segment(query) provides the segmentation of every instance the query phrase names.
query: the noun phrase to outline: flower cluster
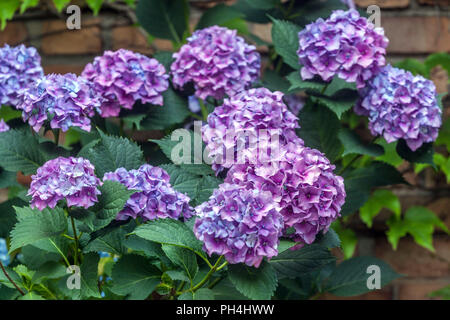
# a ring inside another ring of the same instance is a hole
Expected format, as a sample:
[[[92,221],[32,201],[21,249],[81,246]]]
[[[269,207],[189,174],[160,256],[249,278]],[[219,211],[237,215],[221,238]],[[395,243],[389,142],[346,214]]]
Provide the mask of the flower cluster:
[[[0,261],[4,266],[8,266],[10,262],[10,256],[8,255],[8,251],[5,239],[4,238],[0,238]]]
[[[110,180],[119,182],[131,190],[137,190],[138,192],[134,193],[127,202],[123,210],[117,216],[117,220],[125,220],[131,217],[135,220],[138,216],[146,220],[153,220],[159,218],[169,218],[178,219],[182,214],[185,219],[189,219],[193,215],[193,210],[189,205],[189,197],[173,189],[170,183],[170,177],[166,171],[160,168],[145,164],[136,170],[127,170],[123,168],[119,168],[114,172],[105,173],[103,180]]]
[[[88,64],[85,68],[82,74],[83,77],[93,82],[96,93],[102,98],[101,105],[99,112],[102,117],[110,117],[119,115],[121,107],[131,110],[136,100],[140,100],[144,103],[149,103],[157,105],[163,105],[163,100],[162,93],[168,89],[168,76],[163,65],[156,60],[128,50],[121,49],[117,51],[106,51],[103,56],[96,57],[93,63]]]
[[[295,129],[299,127],[297,118],[287,108],[283,101],[283,94],[279,92],[272,92],[265,88],[257,88],[244,91],[225,100],[222,106],[216,108],[208,117],[208,124],[202,127],[203,138],[209,151],[209,155],[213,161],[213,168],[217,171],[231,167],[234,163],[244,162],[254,154],[264,154],[277,147],[279,143],[282,145],[293,139],[297,139]]]
[[[432,142],[437,138],[439,128],[441,124],[441,111],[437,103],[435,86],[432,81],[426,79],[421,76],[415,76],[408,72],[388,65],[375,77],[369,82],[367,87],[360,91],[361,98],[354,109],[357,114],[368,116],[369,120],[369,127],[373,135],[383,135],[387,142],[390,143],[399,139],[404,139],[411,150],[416,151],[423,143]]]
[[[214,253],[225,256],[226,260],[231,264],[244,263],[250,266],[258,267],[265,256],[270,259],[278,253],[278,245],[282,230],[282,221],[278,206],[272,200],[270,195],[256,190],[248,190],[242,187],[225,183],[215,190],[209,200],[196,208],[197,217],[195,222],[194,231],[196,237],[204,243],[204,249],[210,256]]]
[[[306,26],[306,28],[299,32],[299,47],[298,52],[300,64],[302,64],[301,75],[303,79],[311,79],[317,74],[325,81],[329,81],[336,75],[348,82],[356,82],[358,88],[364,87],[366,81],[379,72],[380,67],[385,65],[385,56],[388,40],[384,35],[383,29],[377,28],[365,18],[360,16],[357,10],[343,11],[339,10],[334,12],[326,21],[320,18],[315,22]]]
[[[6,45],[0,49],[0,105],[9,105],[16,106],[19,104],[20,100],[19,92],[44,76],[43,70],[40,64],[41,59],[36,49],[32,47],[27,48],[23,45],[12,47]]]
[[[94,174],[94,167],[87,159],[70,157],[68,158],[59,157],[45,163],[42,167],[38,168],[36,175],[32,175],[32,180],[28,194],[32,196],[31,203],[31,207],[42,210],[46,207],[54,208],[59,200],[66,199],[68,207],[74,206],[88,208],[98,201],[97,196],[100,192],[97,187],[102,183]]]
[[[222,99],[226,94],[230,96],[250,87],[253,82],[259,77],[260,69],[260,56],[255,47],[246,43],[243,38],[236,35],[236,30],[230,30],[223,27],[213,26],[195,32],[188,40],[188,43],[181,47],[179,51],[173,54],[175,60],[171,67],[171,71],[173,75],[173,82],[175,86],[182,87],[188,83],[193,82],[196,92],[196,96],[205,100],[208,96],[218,99]]]
[[[0,119],[0,132],[5,132],[9,130],[10,128],[6,122],[2,119]]]
[[[321,231],[326,232],[331,224],[339,215],[340,210],[345,201],[346,195],[342,178],[333,174],[334,167],[321,152],[303,146],[299,143],[292,142],[280,148],[280,153],[274,161],[274,156],[258,162],[258,165],[249,165],[243,164],[233,166],[228,173],[225,182],[232,183],[243,186],[251,190],[255,189],[270,192],[273,198],[280,206],[285,228],[285,235],[290,237],[299,242],[310,244],[314,241],[317,234]]]
[[[287,94],[289,95],[285,95],[283,99],[285,103],[289,109],[294,115],[298,115],[301,110],[302,110],[305,104],[305,98],[301,96],[294,94]]]
[[[60,129],[65,132],[71,127],[79,127],[86,131],[90,131],[91,125],[90,117],[94,115],[94,109],[100,105],[99,101],[95,96],[90,83],[83,78],[78,77],[74,74],[67,74],[63,75],[55,74],[50,74],[37,81],[21,94],[21,103],[16,107],[22,111],[24,121],[28,121],[35,131],[39,131],[46,121],[48,120],[52,129]]]

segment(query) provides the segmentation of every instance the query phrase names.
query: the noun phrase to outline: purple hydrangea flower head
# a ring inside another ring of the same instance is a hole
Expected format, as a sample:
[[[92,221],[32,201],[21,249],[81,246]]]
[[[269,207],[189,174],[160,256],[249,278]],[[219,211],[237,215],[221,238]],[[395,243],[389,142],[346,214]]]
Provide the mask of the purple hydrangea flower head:
[[[379,68],[385,65],[385,56],[388,40],[384,35],[383,28],[377,28],[365,18],[360,16],[357,10],[342,11],[337,9],[326,21],[320,18],[299,32],[299,48],[297,52],[299,56],[299,61],[302,66],[301,75],[303,79],[311,79],[318,74],[324,81],[329,81],[336,75],[348,82],[355,82],[358,88],[364,87],[366,81],[379,72]]]
[[[224,100],[223,105],[216,108],[208,117],[208,123],[202,129],[202,137],[205,142],[209,152],[209,156],[212,160],[214,170],[220,171],[224,168],[230,168],[234,163],[244,162],[255,153],[270,153],[271,148],[275,148],[293,139],[299,141],[294,130],[299,127],[297,117],[288,110],[283,100],[283,94],[279,92],[272,92],[265,88],[248,89]]]
[[[168,78],[164,66],[155,59],[124,49],[120,49],[117,51],[105,51],[104,55],[95,58],[94,62],[87,65],[81,75],[94,83],[94,87],[96,91],[102,98],[102,104],[99,112],[102,117],[113,117],[119,115],[121,107],[127,109],[131,109],[136,101],[140,99],[142,103],[149,103],[157,105],[163,105],[163,99],[162,92],[166,91],[169,85]]]
[[[0,105],[6,105],[17,106],[20,101],[19,93],[37,80],[43,77],[44,73],[41,64],[41,59],[36,49],[32,47],[28,48],[23,45],[12,47],[6,45],[0,49]]]
[[[28,121],[35,131],[39,131],[46,121],[48,120],[52,129],[60,129],[65,132],[71,127],[79,127],[86,131],[90,131],[91,127],[90,117],[94,115],[94,109],[100,105],[99,101],[92,89],[92,84],[83,78],[72,74],[58,75],[60,74],[50,74],[37,81],[21,94],[22,102],[16,107],[22,111],[24,121]]]
[[[189,219],[193,214],[193,210],[189,205],[190,198],[187,196],[173,189],[170,183],[170,176],[166,171],[158,167],[154,167],[145,163],[139,169],[127,170],[123,168],[119,168],[114,172],[105,173],[103,180],[117,181],[124,185],[131,190],[138,190],[130,198],[127,202],[123,210],[117,216],[117,220],[125,220],[132,216],[133,220],[140,216],[144,221],[162,218],[169,218],[178,219],[182,214],[185,219]]]
[[[10,128],[6,122],[2,119],[0,119],[0,132],[5,132],[9,130],[10,130]]]
[[[97,187],[102,183],[94,174],[94,167],[87,159],[70,157],[68,158],[59,157],[45,163],[42,167],[38,168],[36,175],[32,175],[32,180],[28,194],[32,196],[31,207],[42,210],[46,207],[54,208],[59,200],[66,199],[68,207],[74,206],[88,208],[92,206],[98,201],[97,197],[100,193]]]
[[[324,155],[317,150],[304,147],[299,143],[291,142],[281,148],[277,157],[272,156],[264,160],[260,159],[256,165],[241,164],[233,166],[228,173],[225,182],[243,186],[253,191],[253,189],[270,192],[275,202],[279,204],[283,218],[286,235],[298,242],[310,244],[314,241],[317,234],[321,231],[326,232],[333,221],[338,217],[346,195],[342,177],[333,174],[334,167]]]
[[[284,101],[289,109],[294,115],[298,115],[299,113],[303,108],[305,104],[305,100],[304,97],[294,94],[289,94],[284,96]]]
[[[435,84],[419,75],[415,76],[409,72],[388,65],[376,76],[369,82],[368,86],[360,91],[360,99],[354,109],[357,114],[368,116],[369,120],[369,127],[373,135],[383,135],[387,142],[390,143],[399,139],[404,139],[411,150],[415,151],[424,143],[432,142],[437,138],[439,129],[441,125],[441,110],[437,101]]]
[[[272,201],[270,193],[261,192],[257,190],[249,190],[239,186],[225,183],[218,187],[208,201],[195,208],[197,214],[194,229],[195,236],[204,243],[204,250],[210,255],[214,254],[223,255],[230,264],[244,263],[258,268],[264,257],[270,258],[278,254],[278,248],[279,238],[282,234],[282,220],[277,204]]]
[[[346,5],[349,9],[356,9],[356,6],[353,0],[341,0],[342,3]]]
[[[175,60],[171,66],[171,70],[173,77],[173,84],[178,87],[182,87],[186,84],[192,82],[196,91],[195,95],[204,100],[209,96],[217,99],[221,99],[226,95],[231,96],[241,91],[250,87],[252,83],[258,79],[260,72],[260,55],[256,50],[255,46],[247,44],[242,37],[236,35],[236,30],[230,30],[226,28],[217,26],[213,26],[201,30],[195,31],[193,35],[187,39],[188,43],[182,46],[180,50],[173,55]]]

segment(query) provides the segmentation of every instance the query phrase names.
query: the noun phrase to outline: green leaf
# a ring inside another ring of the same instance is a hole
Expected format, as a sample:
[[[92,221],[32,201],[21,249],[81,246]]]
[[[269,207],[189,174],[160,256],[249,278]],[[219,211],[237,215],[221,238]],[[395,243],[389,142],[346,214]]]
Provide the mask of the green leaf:
[[[264,75],[262,81],[263,86],[268,89],[272,91],[280,91],[284,93],[288,93],[290,91],[290,87],[291,85],[289,81],[275,72],[269,69],[264,70]],[[293,73],[297,73],[299,72],[295,72]]]
[[[273,23],[271,32],[273,44],[276,52],[282,57],[284,62],[296,70],[300,69],[299,59],[297,54],[298,46],[299,46],[298,39],[298,32],[300,31],[300,27],[289,21],[279,20],[272,18]]]
[[[232,7],[224,4],[219,4],[214,6],[206,11],[202,16],[199,21],[196,27],[197,30],[205,28],[210,26],[217,25],[222,26],[226,23],[237,18],[243,18],[244,14]]]
[[[398,219],[401,215],[401,205],[398,197],[389,190],[378,189],[374,191],[374,192],[369,199],[360,209],[360,217],[363,222],[370,228],[372,227],[372,222],[374,217],[384,208],[388,209],[393,212]]]
[[[143,106],[148,110],[146,118],[143,119],[141,123],[141,127],[146,130],[164,130],[176,124],[182,123],[189,115],[188,103],[187,98],[179,95],[173,90],[170,88],[163,93],[164,105],[162,106],[147,104]],[[136,102],[135,108],[139,107],[140,102]]]
[[[161,249],[161,245],[157,243],[143,239],[134,235],[130,235],[124,242],[123,244],[137,254],[141,254],[147,257],[160,257],[164,255]]]
[[[121,295],[128,295],[127,299],[134,300],[144,300],[151,294],[160,282],[161,276],[161,272],[154,266],[150,262],[147,258],[136,255],[125,255],[117,262],[113,268],[112,276],[114,283],[111,289],[114,293]]]
[[[44,264],[37,270],[36,271],[32,278],[32,282],[35,283],[41,283],[43,280],[48,279],[58,279],[63,277],[67,274],[66,271],[66,267],[60,263],[49,261]]]
[[[162,245],[162,249],[168,258],[176,265],[182,268],[190,280],[193,281],[199,269],[197,264],[196,255],[191,251],[187,249],[179,247],[168,245]]]
[[[12,19],[14,15],[14,14],[19,7],[20,5],[20,0],[2,0],[0,4],[0,12],[1,30],[4,30],[6,26],[6,21]]]
[[[345,297],[358,295],[366,293],[370,291],[367,286],[367,281],[371,274],[367,272],[368,267],[372,265],[378,266],[380,269],[380,281],[382,287],[386,285],[399,276],[391,267],[384,262],[373,257],[357,257],[350,259],[343,262],[338,266],[336,268],[330,276],[324,290],[338,296],[343,296]]]
[[[65,231],[67,226],[67,221],[63,210],[57,207],[51,210],[47,208],[41,211],[27,207],[22,208],[14,207],[16,211],[18,221],[11,232],[11,243],[10,252],[39,240],[59,235]]]
[[[45,300],[42,296],[32,291],[29,291],[28,293],[23,296],[21,296],[17,299],[20,300]]]
[[[328,248],[319,245],[313,244],[297,250],[287,250],[281,253],[277,256],[273,258],[269,262],[277,272],[279,278],[283,277],[294,278],[303,274],[321,269],[324,266],[335,261],[334,256],[329,252]]]
[[[214,294],[215,299],[218,300],[248,300],[248,298],[239,292],[227,277],[226,279],[221,280],[212,290]]]
[[[44,249],[48,249],[53,250],[49,247],[45,247],[44,242],[50,244],[49,239],[43,239],[36,242],[32,245],[27,245],[21,248],[21,253],[23,258],[23,262],[30,268],[34,270],[39,270],[45,263],[52,262],[60,261],[61,257],[60,253],[51,251]],[[55,243],[59,247],[57,243],[52,239],[53,243]]]
[[[345,259],[349,259],[350,258],[354,255],[356,248],[358,240],[356,235],[354,231],[351,229],[344,229],[339,221],[335,221],[332,225],[333,229],[335,230],[339,237],[341,243],[340,244]]]
[[[211,290],[207,288],[201,288],[195,292],[187,292],[183,294],[178,297],[178,300],[214,300],[214,292]]]
[[[311,98],[313,102],[321,104],[327,107],[336,114],[340,120],[343,114],[354,106],[358,98],[356,91],[350,90],[341,90],[334,95],[329,97],[327,96],[312,96]]]
[[[331,82],[326,85],[326,89],[323,94],[330,97],[334,96],[340,92],[344,90],[354,91],[354,93],[358,93],[356,91],[356,84],[354,83],[350,83],[342,79],[337,76],[335,76],[332,80]]]
[[[368,145],[362,142],[357,134],[350,130],[342,127],[338,134],[339,139],[342,143],[344,147],[344,152],[341,156],[345,156],[349,154],[361,154],[365,155],[374,156],[374,157],[383,155],[384,151],[383,147],[377,144],[370,144]]]
[[[450,184],[450,157],[445,158],[442,154],[436,153],[435,153],[433,157],[433,161],[445,175],[446,176],[447,184]]]
[[[412,235],[416,243],[433,252],[435,251],[432,242],[432,237],[435,227],[439,227],[447,233],[449,233],[449,231],[445,224],[431,211],[424,207],[415,206],[408,209],[405,214],[403,221],[392,216],[387,222],[389,229],[386,233],[389,241],[395,250],[396,249],[400,238],[405,236],[408,233]]]
[[[436,145],[445,145],[447,149],[448,152],[450,152],[450,118],[448,118],[448,119],[444,121],[439,131],[439,134],[435,142]]]
[[[432,143],[423,144],[422,146],[415,151],[412,151],[407,145],[405,141],[402,139],[398,141],[396,149],[397,153],[404,159],[410,162],[415,163],[426,163],[431,165],[434,167],[433,157],[434,151]]]
[[[20,9],[20,14],[22,14],[29,8],[31,8],[37,6],[39,4],[39,0],[22,0],[21,6]]]
[[[259,9],[263,9],[268,10],[266,9],[271,9],[277,6],[281,2],[278,0],[251,0],[246,2],[253,7]]]
[[[156,0],[147,0],[145,1],[139,1],[136,8],[136,15],[139,23],[146,31],[154,37],[168,39],[180,43],[187,26],[185,15],[185,11],[186,9],[183,0],[168,0],[164,1]]]
[[[103,177],[105,173],[114,171],[118,168],[122,167],[128,170],[137,168],[144,163],[142,150],[138,145],[125,138],[106,135],[103,132],[99,131],[101,138],[99,142],[94,146],[86,151],[86,156],[95,167],[96,172],[99,177]]]
[[[7,122],[13,119],[18,119],[22,118],[22,112],[13,108],[9,106],[1,106],[0,109],[0,118]]]
[[[394,64],[395,67],[409,71],[413,74],[416,75],[421,75],[425,77],[429,77],[429,69],[428,71],[425,65],[425,64],[416,59],[411,58],[407,58]]]
[[[275,269],[271,266],[273,265],[263,261],[258,268],[249,267],[243,264],[233,264],[228,267],[228,275],[230,280],[237,290],[245,296],[254,300],[270,300],[274,293],[278,283]]]
[[[304,80],[302,79],[299,71],[294,71],[287,76],[287,80],[290,82],[291,86],[288,91],[299,90],[303,90],[309,92],[320,93],[324,91],[322,90],[325,90],[327,83],[323,82],[324,81]]]
[[[433,298],[438,297],[442,298],[444,300],[450,300],[450,285],[447,286],[441,289],[434,291],[433,292],[428,295]]]
[[[169,219],[160,219],[147,222],[147,223],[138,227],[133,233],[142,238],[148,240],[163,244],[172,245],[191,250],[203,257],[206,257],[202,250],[202,243],[197,239],[192,231],[183,223],[177,220]]]
[[[425,65],[427,69],[428,73],[430,73],[433,68],[439,65],[440,66],[444,69],[450,74],[450,54],[448,53],[442,52],[440,53],[434,53],[429,55],[425,60]]]
[[[14,206],[22,206],[27,204],[24,201],[17,198],[7,201],[0,204],[0,238],[7,238],[11,230],[17,221]]]
[[[340,128],[340,123],[335,114],[326,108],[321,108],[316,105],[307,104],[299,113],[300,124],[299,135],[305,142],[306,146],[317,149],[326,154],[327,158],[332,162],[336,160],[341,152],[342,146],[336,133]]]
[[[66,5],[70,3],[70,0],[53,0],[53,2],[57,10],[60,12],[64,9]]]
[[[89,253],[84,255],[82,264],[80,268],[81,286],[80,290],[73,290],[77,299],[86,299],[92,297],[97,298],[101,298],[98,286],[98,264],[100,259],[98,253]]]
[[[376,157],[375,160],[384,162],[393,166],[396,167],[403,163],[403,159],[397,154],[396,150],[397,142],[387,143],[385,139],[381,138],[377,140],[377,144],[382,146],[384,150],[384,154],[381,156]]]
[[[103,236],[95,238],[92,242],[88,243],[83,250],[84,253],[95,252],[106,252],[119,255],[124,254],[128,251],[127,250],[124,244],[125,236],[126,232],[123,228],[119,228]]]
[[[20,171],[26,175],[34,173],[41,165],[45,163],[45,158],[39,147],[40,147],[38,140],[32,135],[30,131],[10,130],[9,131],[0,133],[0,166],[6,170],[15,172]]]
[[[99,12],[103,4],[103,0],[86,0],[86,2],[90,9],[93,11],[94,15],[98,15]]]
[[[363,206],[369,198],[372,188],[390,185],[406,183],[401,174],[396,168],[388,164],[382,162],[374,161],[368,167],[359,168],[345,174],[344,177],[344,182],[347,196],[346,197],[346,201],[340,213],[344,216],[353,213]]]
[[[6,272],[9,276],[16,284],[20,289],[26,290],[22,279],[20,275],[15,271],[12,268],[4,266]],[[16,289],[15,287],[5,275],[3,271],[1,269],[0,272],[0,284],[6,287]]]
[[[341,241],[339,237],[339,236],[334,229],[330,228],[325,234],[321,234],[320,237],[313,243],[330,249],[335,248],[340,246],[341,245]]]
[[[171,68],[170,68],[173,61],[174,61],[173,57],[173,53],[169,51],[159,51],[154,54],[153,57],[154,58],[160,62],[165,68],[166,72],[169,72]]]

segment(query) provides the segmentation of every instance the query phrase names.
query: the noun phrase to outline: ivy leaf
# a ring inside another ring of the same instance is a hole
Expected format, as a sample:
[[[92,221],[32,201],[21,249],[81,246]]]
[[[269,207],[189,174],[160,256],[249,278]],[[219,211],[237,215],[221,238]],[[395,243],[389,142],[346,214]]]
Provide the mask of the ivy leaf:
[[[338,296],[342,296],[345,297],[358,295],[366,293],[370,291],[367,286],[368,277],[372,274],[367,272],[368,267],[374,265],[380,267],[380,278],[381,286],[384,286],[400,276],[388,265],[384,262],[373,257],[356,257],[345,261],[338,265],[332,273],[326,283],[324,290]]]
[[[180,221],[171,219],[160,219],[147,222],[147,223],[138,227],[133,233],[134,234],[144,239],[167,245],[173,245],[179,247],[188,249],[193,251],[199,255],[206,258],[202,250],[202,243],[197,239],[192,231],[185,224]]]
[[[139,108],[140,106],[148,110],[147,115],[141,122],[141,127],[146,130],[164,130],[176,124],[182,123],[189,115],[188,103],[187,98],[179,95],[173,90],[169,88],[169,89],[162,93],[164,101],[164,105],[162,106],[147,104],[143,105],[138,101],[133,108]]]
[[[168,39],[180,43],[187,26],[185,15],[188,13],[183,0],[168,0],[164,1],[156,0],[147,0],[145,1],[139,1],[136,8],[136,13],[138,21],[143,28],[151,35],[158,38]]]
[[[383,147],[377,144],[364,144],[356,134],[348,129],[342,128],[338,134],[339,139],[342,143],[344,147],[344,152],[341,156],[345,156],[349,154],[361,154],[365,155],[374,156],[374,157],[383,155],[384,151]]]
[[[408,233],[412,235],[416,243],[433,252],[435,251],[432,242],[432,237],[435,227],[439,227],[449,235],[449,231],[445,224],[431,211],[424,207],[415,206],[408,209],[405,214],[403,221],[392,216],[387,222],[389,229],[386,233],[389,241],[395,250],[396,249],[400,238],[405,236]]]
[[[319,245],[314,244],[312,245],[306,246],[298,250],[287,250],[281,253],[277,256],[273,258],[269,262],[277,272],[279,278],[283,277],[294,278],[300,275],[317,270],[330,263],[336,261],[327,248]]]
[[[292,23],[292,22],[271,18],[273,23],[271,32],[273,44],[276,52],[282,57],[284,62],[296,70],[300,69],[299,59],[297,54],[298,46],[299,46],[298,39],[298,34],[300,30],[300,27]]]
[[[237,290],[245,296],[253,300],[270,300],[274,293],[278,282],[275,270],[272,266],[273,265],[263,261],[259,267],[257,268],[250,267],[243,264],[233,264],[228,267],[228,275],[230,280]]]
[[[67,226],[67,221],[63,210],[57,207],[51,210],[47,208],[41,211],[27,207],[22,208],[14,207],[16,211],[18,221],[11,232],[11,240],[10,253],[28,244],[30,244],[42,239],[48,238],[59,235],[65,231]]]
[[[217,25],[222,26],[226,23],[237,18],[243,18],[244,14],[232,7],[224,4],[219,4],[209,9],[203,14],[195,28],[196,30],[203,29],[210,26]]]
[[[14,14],[19,7],[20,5],[20,0],[2,0],[0,4],[0,14],[1,26],[1,30],[4,30],[6,26],[6,21],[13,18]]]
[[[96,172],[99,177],[103,177],[105,173],[114,171],[118,168],[122,167],[128,170],[137,168],[144,163],[142,150],[138,145],[125,138],[106,135],[103,132],[99,131],[101,140],[90,149],[86,150],[86,156],[95,167]]]
[[[192,283],[199,269],[197,264],[196,255],[191,251],[187,249],[169,245],[162,245],[162,249],[168,258],[176,265],[182,268]]]
[[[34,173],[41,165],[45,163],[45,157],[40,149],[40,145],[37,139],[32,135],[30,131],[14,130],[8,130],[10,131],[0,133],[0,166],[6,170],[16,172],[21,171],[26,175]]]
[[[402,139],[398,141],[396,149],[397,153],[404,159],[410,162],[415,163],[426,163],[431,165],[435,167],[433,160],[434,149],[433,148],[433,144],[431,143],[424,144],[419,148],[415,151],[412,151],[406,144],[405,140]]]
[[[111,289],[114,293],[121,295],[128,295],[127,299],[134,300],[144,300],[152,293],[161,280],[161,272],[154,266],[150,262],[147,258],[137,255],[125,255],[113,266],[112,276],[114,283]]]
[[[374,191],[374,192],[369,199],[360,209],[360,217],[363,222],[370,228],[372,227],[372,222],[374,217],[384,208],[388,209],[394,213],[397,218],[400,218],[401,214],[401,205],[398,197],[389,190],[379,189]]]
[[[306,146],[317,149],[326,154],[327,158],[332,162],[336,160],[341,152],[342,146],[340,141],[336,133],[340,128],[340,123],[335,114],[326,108],[320,108],[316,105],[307,104],[299,113],[299,119],[300,128],[298,132],[300,137],[304,140]]]

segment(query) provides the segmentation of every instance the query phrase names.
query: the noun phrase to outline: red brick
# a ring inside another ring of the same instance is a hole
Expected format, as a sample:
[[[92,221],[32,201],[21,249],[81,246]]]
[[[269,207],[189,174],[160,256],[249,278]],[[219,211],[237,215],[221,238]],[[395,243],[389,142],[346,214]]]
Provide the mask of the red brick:
[[[446,52],[450,52],[450,18],[442,16],[440,17],[425,16],[401,17],[388,17],[382,16],[381,23],[390,42],[388,49],[388,53],[397,53],[410,54],[429,53],[441,51]]]
[[[42,53],[50,55],[90,54],[99,53],[102,48],[102,44],[100,28],[97,25],[100,19],[92,19],[87,22],[83,22],[80,30],[68,30],[64,21],[58,20],[45,21],[43,24],[43,30],[44,34],[50,33],[47,35],[42,38]]]
[[[171,41],[170,40],[162,39],[154,39],[152,43],[156,48],[157,50],[162,51],[173,51],[173,45]]]
[[[448,280],[426,281],[428,280],[411,280],[399,282],[398,289],[398,294],[397,298],[400,300],[424,300],[439,299],[437,298],[430,298],[428,295],[432,292],[442,288],[449,285],[450,281]]]
[[[265,24],[260,24],[254,23],[250,25],[250,28],[251,32],[262,40],[267,42],[272,43],[272,39],[271,34],[272,25],[271,23]],[[259,46],[258,45],[257,50],[261,52],[266,52],[267,50],[267,46]]]
[[[450,204],[450,198],[446,197],[445,197],[438,199],[427,205],[428,209],[429,209],[438,215],[439,218],[444,221],[449,229],[450,229],[450,210],[449,212]]]
[[[450,6],[450,0],[418,0],[419,4],[426,5],[431,5],[436,6],[434,5],[443,6]]]
[[[380,7],[381,8],[404,8],[409,6],[410,2],[410,0],[355,0],[355,4],[360,7],[365,8],[366,8],[371,5],[376,5]]]
[[[57,64],[59,65],[47,65],[43,66],[45,74],[57,73],[58,74],[74,73],[78,75],[80,75],[84,69],[85,65],[63,65]]]
[[[127,49],[145,54],[152,54],[153,52],[145,36],[138,28],[131,26],[121,26],[113,29],[112,33],[113,41],[113,49],[117,50],[121,48]]]
[[[450,262],[450,239],[447,237],[435,237],[433,242],[436,252],[434,253],[416,244],[410,237],[402,238],[399,242],[397,250],[395,252],[384,236],[376,240],[375,255],[390,265],[397,272],[406,276],[413,277],[421,276],[426,277],[437,277],[448,276],[450,273],[449,260]]]
[[[26,40],[27,36],[27,31],[25,26],[24,23],[20,22],[8,22],[6,27],[5,30],[1,31],[0,34],[0,45],[3,46],[4,44],[15,45],[16,45]]]

